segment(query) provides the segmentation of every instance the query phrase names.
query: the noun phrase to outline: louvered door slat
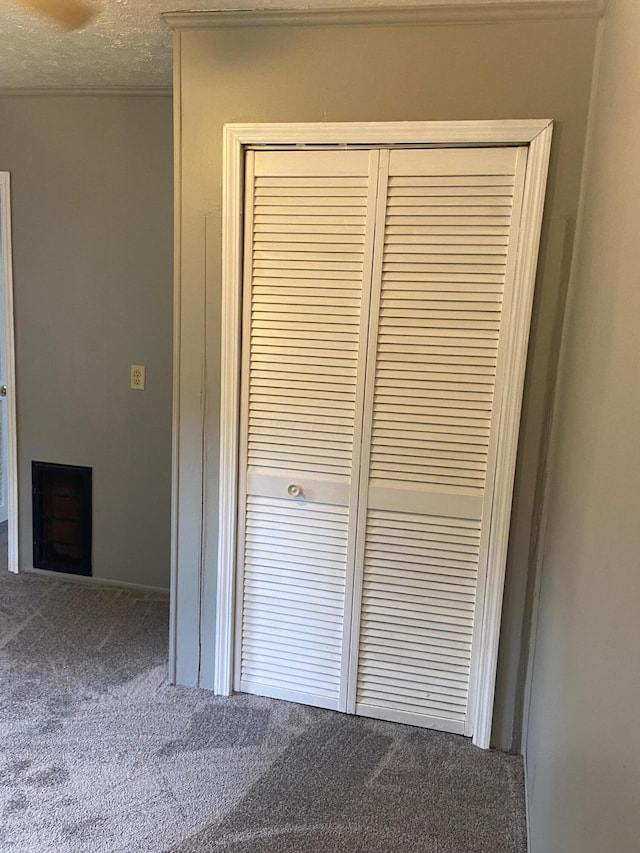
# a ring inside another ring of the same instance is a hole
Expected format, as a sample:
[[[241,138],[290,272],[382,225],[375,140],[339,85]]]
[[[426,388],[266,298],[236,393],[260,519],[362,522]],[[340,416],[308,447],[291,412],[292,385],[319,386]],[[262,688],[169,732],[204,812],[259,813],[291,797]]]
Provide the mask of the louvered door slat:
[[[469,691],[477,657],[476,634],[482,605],[504,361],[504,326],[509,313],[526,154],[522,148],[272,151],[248,152],[242,387],[242,424],[236,689],[469,734]]]
[[[512,238],[522,180],[522,160],[514,148],[460,151],[392,151],[389,157],[384,206],[379,207],[378,225],[384,236],[377,249],[379,277],[378,315],[370,351],[374,375],[368,378],[371,416],[367,479],[362,493],[360,566],[362,573],[359,634],[353,699],[356,712],[468,734],[469,693],[478,587],[483,571],[487,530],[483,519],[490,493],[505,298],[514,250]]]
[[[236,689],[333,708],[344,706],[343,657],[345,595],[353,564],[349,535],[354,461],[360,447],[354,447],[361,407],[365,344],[361,323],[369,298],[372,235],[366,229],[378,175],[370,167],[378,158],[368,152],[261,152],[249,156],[247,179],[243,393],[244,452],[241,462],[244,498],[241,513]],[[289,495],[288,486],[299,485],[302,493]]]

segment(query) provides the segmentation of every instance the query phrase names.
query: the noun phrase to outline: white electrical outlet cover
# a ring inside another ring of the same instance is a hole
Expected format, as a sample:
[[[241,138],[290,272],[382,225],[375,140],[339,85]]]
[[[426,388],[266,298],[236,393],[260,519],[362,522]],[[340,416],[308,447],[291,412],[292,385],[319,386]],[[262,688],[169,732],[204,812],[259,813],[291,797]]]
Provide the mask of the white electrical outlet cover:
[[[130,388],[136,390],[144,390],[145,388],[146,369],[144,365],[136,365],[132,364],[130,368]]]

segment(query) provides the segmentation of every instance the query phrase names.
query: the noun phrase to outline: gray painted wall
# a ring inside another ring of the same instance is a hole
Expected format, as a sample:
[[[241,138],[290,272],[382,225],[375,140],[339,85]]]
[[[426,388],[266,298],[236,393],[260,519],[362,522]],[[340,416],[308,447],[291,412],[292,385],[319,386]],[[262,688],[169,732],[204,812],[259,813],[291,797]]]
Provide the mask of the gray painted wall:
[[[94,576],[160,587],[169,585],[172,333],[172,107],[170,97],[0,96],[0,170],[11,171],[12,191],[19,471],[21,568],[32,566],[31,489],[31,460],[39,460],[92,466],[94,482]],[[129,391],[129,363],[147,364],[147,391]]]
[[[542,571],[527,743],[528,793],[532,853],[630,853],[640,848],[640,338],[640,143],[640,4],[635,0],[610,0],[605,26],[590,163],[586,184],[584,226],[579,242],[572,284],[559,390],[549,496],[549,523]]]
[[[562,305],[564,287],[562,251],[557,239],[558,226],[576,216],[596,31],[594,19],[480,25],[347,27],[253,27],[182,32],[177,38],[180,61],[179,93],[181,210],[181,361],[180,517],[178,530],[177,673],[180,683],[212,684],[216,571],[219,352],[221,157],[222,129],[224,122],[461,120],[468,119],[551,118],[556,121],[541,258],[528,363],[500,649],[494,742],[511,749],[518,726],[521,638],[530,560],[530,546],[541,446],[544,436],[548,382],[555,369],[552,356],[555,316]],[[202,399],[206,399],[206,509],[204,581],[190,544],[201,540]],[[207,347],[206,375],[201,367]]]

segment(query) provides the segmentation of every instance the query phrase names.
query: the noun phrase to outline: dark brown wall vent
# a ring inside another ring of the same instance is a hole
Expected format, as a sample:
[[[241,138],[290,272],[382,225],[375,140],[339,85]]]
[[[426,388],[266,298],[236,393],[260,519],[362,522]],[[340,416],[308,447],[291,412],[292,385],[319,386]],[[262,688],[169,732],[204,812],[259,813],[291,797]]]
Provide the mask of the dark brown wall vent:
[[[33,563],[36,568],[88,576],[92,575],[91,554],[92,532],[92,468],[33,461],[32,466],[33,504]]]

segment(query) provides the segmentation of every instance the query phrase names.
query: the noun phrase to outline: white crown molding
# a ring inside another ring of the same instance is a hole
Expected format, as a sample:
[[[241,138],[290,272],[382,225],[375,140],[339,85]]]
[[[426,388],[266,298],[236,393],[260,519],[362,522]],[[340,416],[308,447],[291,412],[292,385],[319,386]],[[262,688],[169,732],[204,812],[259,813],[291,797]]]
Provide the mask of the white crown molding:
[[[0,88],[0,97],[45,97],[57,96],[61,97],[78,96],[101,97],[120,97],[124,96],[139,97],[172,97],[172,87],[126,87],[14,87]]]
[[[534,19],[602,17],[607,0],[425,0],[421,5],[409,6],[386,5],[373,7],[369,6],[342,8],[301,8],[291,0],[285,1],[282,8],[257,8],[241,10],[182,11],[166,12],[162,16],[169,27],[175,30],[242,27],[259,25],[286,26],[409,25],[459,23],[480,23]]]

